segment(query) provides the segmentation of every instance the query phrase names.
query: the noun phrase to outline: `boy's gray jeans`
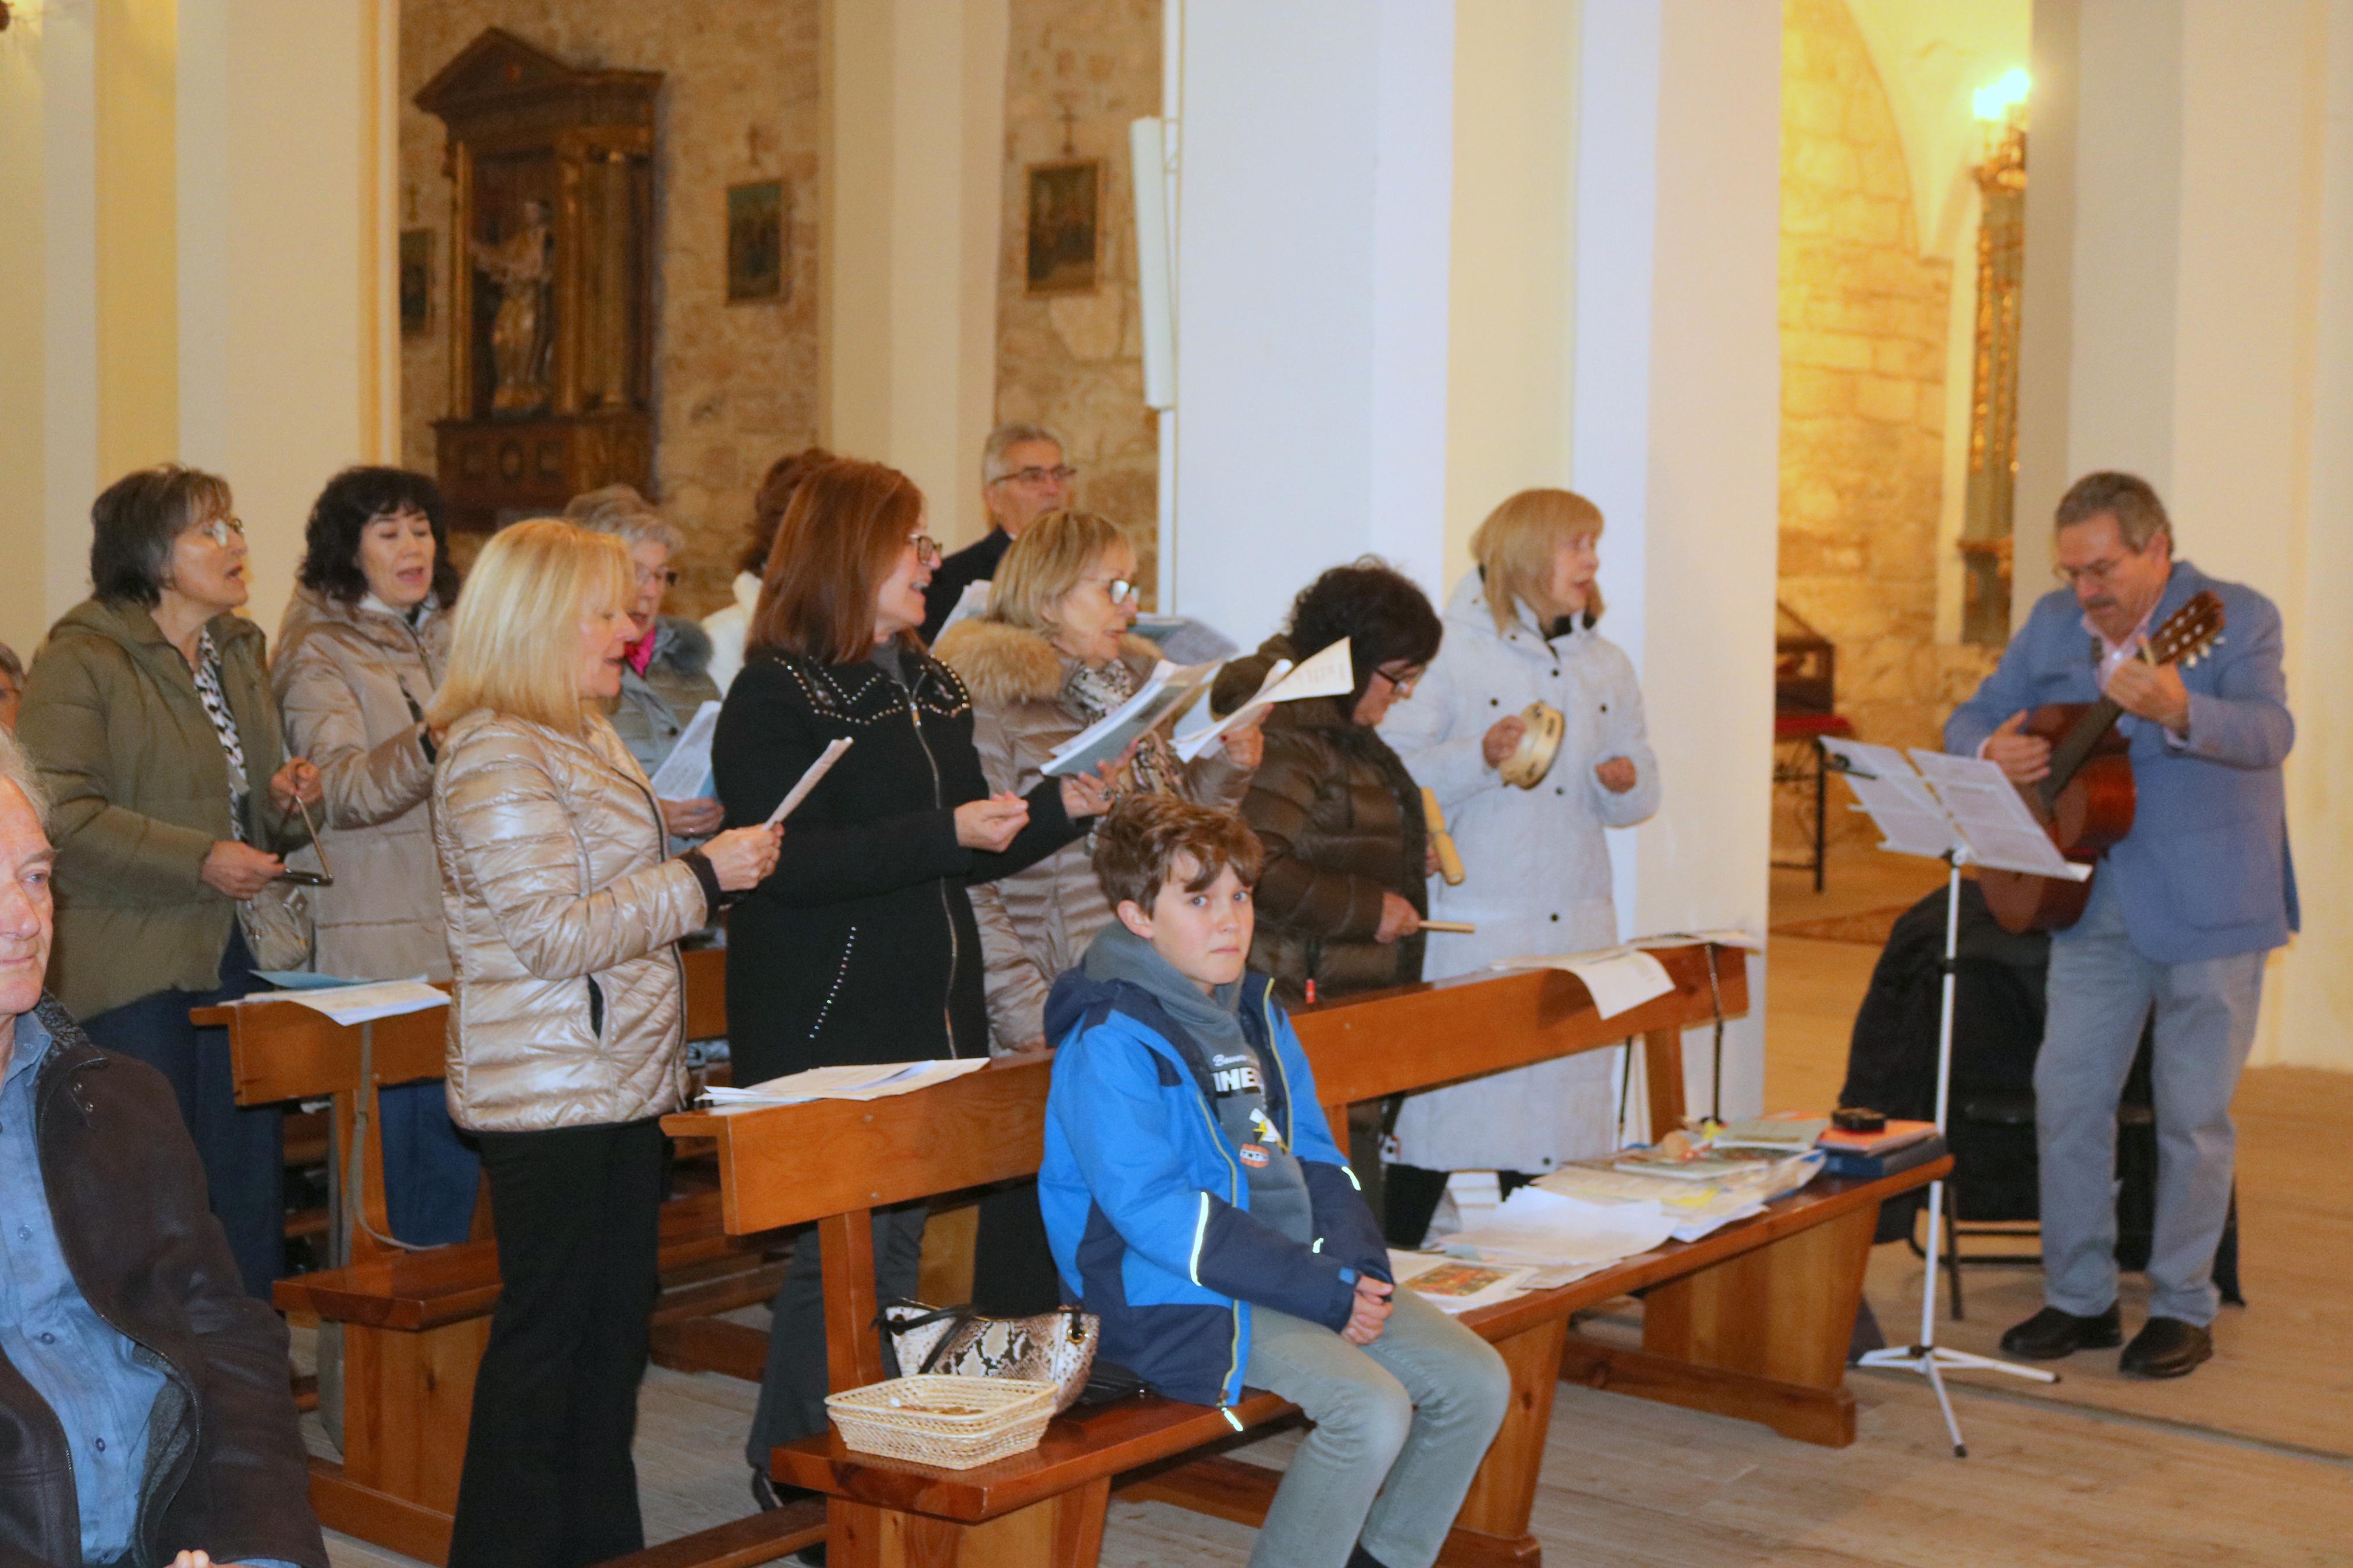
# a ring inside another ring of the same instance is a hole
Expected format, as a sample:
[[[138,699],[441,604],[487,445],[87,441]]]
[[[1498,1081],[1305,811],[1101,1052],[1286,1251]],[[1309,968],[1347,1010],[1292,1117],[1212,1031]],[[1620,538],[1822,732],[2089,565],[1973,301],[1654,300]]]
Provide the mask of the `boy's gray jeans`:
[[[1430,1568],[1510,1403],[1509,1373],[1497,1352],[1475,1334],[1401,1286],[1382,1334],[1371,1346],[1358,1348],[1327,1328],[1254,1305],[1245,1382],[1296,1403],[1316,1426],[1299,1447],[1274,1498],[1250,1561],[1253,1568],[1344,1568],[1358,1542],[1387,1568]]]

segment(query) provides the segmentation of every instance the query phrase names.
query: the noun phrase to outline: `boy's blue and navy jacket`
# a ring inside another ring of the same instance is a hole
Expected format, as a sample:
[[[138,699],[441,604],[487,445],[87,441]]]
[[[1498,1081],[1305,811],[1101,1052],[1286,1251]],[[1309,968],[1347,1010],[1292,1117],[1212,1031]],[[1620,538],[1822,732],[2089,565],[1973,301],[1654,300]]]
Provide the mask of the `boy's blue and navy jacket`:
[[[1239,1012],[1244,1033],[1266,1064],[1266,1110],[1301,1165],[1312,1200],[1314,1240],[1302,1246],[1253,1217],[1240,1152],[1218,1121],[1208,1063],[1198,1045],[1146,989],[1128,982],[1095,980],[1076,967],[1059,977],[1046,1005],[1047,1037],[1057,1040],[1039,1187],[1043,1217],[1062,1281],[1102,1322],[1101,1353],[1167,1397],[1224,1406],[1240,1397],[1254,1303],[1340,1331],[1349,1320],[1357,1276],[1391,1279],[1385,1240],[1325,1121],[1300,1040],[1262,973],[1245,973]]]

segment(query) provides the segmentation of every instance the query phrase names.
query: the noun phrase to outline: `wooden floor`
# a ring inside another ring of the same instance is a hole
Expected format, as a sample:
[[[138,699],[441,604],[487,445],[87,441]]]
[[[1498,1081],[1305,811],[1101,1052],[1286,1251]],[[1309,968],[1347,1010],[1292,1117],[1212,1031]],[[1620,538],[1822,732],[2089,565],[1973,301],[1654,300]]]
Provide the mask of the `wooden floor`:
[[[1970,1458],[1953,1458],[1931,1394],[1916,1376],[1856,1372],[1860,1437],[1846,1450],[1813,1448],[1742,1424],[1565,1385],[1560,1392],[1535,1521],[1550,1568],[1596,1565],[1963,1568],[1967,1565],[2345,1564],[2353,1561],[2353,1189],[2337,1175],[2344,1128],[2353,1124],[2353,1076],[2266,1068],[2248,1072],[2239,1098],[2244,1310],[2224,1309],[2215,1361],[2183,1381],[2147,1384],[2118,1378],[2113,1352],[2074,1357],[2054,1388],[1968,1373],[1950,1379]],[[647,1376],[637,1453],[648,1533],[656,1542],[724,1521],[749,1507],[741,1447],[754,1391],[740,1381],[655,1371]],[[1876,952],[1864,944],[1774,938],[1767,1001],[1769,1107],[1830,1106],[1841,1076],[1848,1033]],[[1246,1563],[1253,1532],[1160,1504],[1113,1504],[1103,1562],[1116,1568]],[[1775,921],[1905,906],[1938,882],[1937,868],[1852,847],[1835,851],[1827,892],[1817,898],[1802,873],[1775,872]],[[1942,1333],[1947,1343],[1990,1353],[2002,1328],[2040,1306],[2038,1271],[1991,1268],[1966,1271],[1967,1320]],[[1908,1341],[1917,1324],[1922,1267],[1894,1244],[1874,1254],[1868,1294],[1890,1337]],[[331,1536],[335,1568],[390,1568],[409,1560]],[[2145,1289],[2129,1276],[2123,1292],[2128,1328],[2137,1323]],[[1279,1435],[1245,1452],[1277,1464],[1294,1437]],[[1630,1331],[1635,1308],[1594,1328]]]

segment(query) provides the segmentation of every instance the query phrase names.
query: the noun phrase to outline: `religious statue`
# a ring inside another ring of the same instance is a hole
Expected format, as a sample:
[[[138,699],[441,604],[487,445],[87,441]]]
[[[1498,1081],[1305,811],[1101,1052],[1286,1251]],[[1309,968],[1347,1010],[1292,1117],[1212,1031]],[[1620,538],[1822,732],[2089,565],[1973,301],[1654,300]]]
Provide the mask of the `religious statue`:
[[[470,247],[477,268],[499,285],[501,294],[491,330],[491,347],[497,379],[492,399],[493,416],[530,414],[544,410],[552,398],[547,375],[548,351],[554,340],[544,308],[545,289],[552,274],[552,234],[546,204],[531,199],[522,204],[523,223],[511,237],[493,244],[473,239]]]

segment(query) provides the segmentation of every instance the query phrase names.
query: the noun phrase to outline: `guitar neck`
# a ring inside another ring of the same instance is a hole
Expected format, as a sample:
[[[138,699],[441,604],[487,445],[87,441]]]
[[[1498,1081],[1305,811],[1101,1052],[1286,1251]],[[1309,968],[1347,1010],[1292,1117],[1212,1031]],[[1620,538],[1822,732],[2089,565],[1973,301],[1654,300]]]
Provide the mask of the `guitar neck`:
[[[2091,705],[2052,750],[2050,774],[2037,786],[2045,813],[2054,809],[2057,799],[2094,752],[2095,747],[2122,715],[2123,710],[2113,700],[2104,698]]]

